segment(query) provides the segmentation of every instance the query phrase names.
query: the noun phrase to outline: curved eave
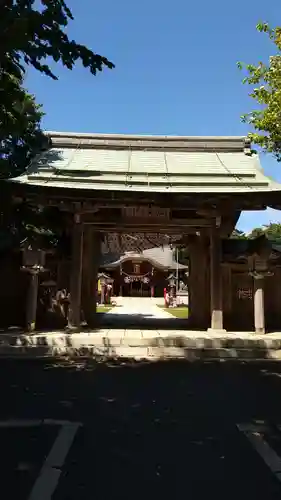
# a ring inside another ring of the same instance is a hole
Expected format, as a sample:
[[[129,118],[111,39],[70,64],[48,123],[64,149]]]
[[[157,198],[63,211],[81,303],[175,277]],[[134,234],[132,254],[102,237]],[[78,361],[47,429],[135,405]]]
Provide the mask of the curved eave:
[[[140,256],[136,254],[135,256],[128,256],[122,257],[116,261],[109,263],[102,264],[101,268],[102,267],[106,267],[108,269],[112,269],[116,268],[125,262],[136,260],[139,262],[148,262],[154,267],[160,269],[164,271],[169,269],[169,268],[162,265],[153,259],[146,257],[145,258]]]
[[[113,269],[119,266],[125,262],[131,261],[134,260],[138,260],[138,262],[148,262],[154,267],[160,270],[166,271],[173,270],[177,269],[177,265],[176,261],[172,266],[164,266],[155,260],[151,258],[147,257],[143,257],[137,254],[135,256],[131,256],[133,255],[123,257],[116,261],[109,263],[104,263],[100,266],[107,269]],[[185,266],[179,263],[178,268],[179,270],[188,269],[188,266]]]
[[[139,201],[153,199],[153,196],[157,195],[157,199],[164,202],[169,199],[186,200],[191,200],[199,204],[208,200],[213,203],[219,202],[227,196],[231,196],[237,210],[252,210],[251,205],[256,203],[258,198],[264,206],[281,210],[281,183],[273,189],[269,188],[257,190],[253,189],[242,192],[227,191],[221,192],[215,192],[212,190],[202,192],[191,192],[187,191],[175,192],[168,191],[162,192],[149,192],[144,190],[136,192],[132,190],[122,191],[112,191],[100,189],[94,189],[87,187],[76,189],[74,186],[65,188],[63,185],[58,186],[27,184],[20,182],[16,178],[4,182],[7,190],[10,186],[11,192],[15,196],[24,198],[28,197],[35,198],[39,195],[44,195],[48,197],[58,198],[62,197],[69,200],[81,200],[82,197],[89,200],[98,199],[102,199],[114,201],[124,201],[124,197],[128,200],[135,201],[137,196]]]

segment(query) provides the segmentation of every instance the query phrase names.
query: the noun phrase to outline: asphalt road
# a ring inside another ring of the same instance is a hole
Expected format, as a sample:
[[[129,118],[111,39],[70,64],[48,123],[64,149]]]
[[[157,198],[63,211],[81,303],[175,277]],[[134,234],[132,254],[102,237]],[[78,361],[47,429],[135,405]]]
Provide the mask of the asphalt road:
[[[281,364],[266,362],[258,364],[226,363],[189,363],[182,361],[154,363],[87,363],[55,363],[39,361],[18,361],[0,360],[1,403],[0,408],[0,459],[3,499],[36,500],[108,500],[113,498],[132,499],[154,498],[167,499],[203,499],[207,497],[219,499],[280,499],[281,491],[280,473],[281,469],[281,431],[277,428],[281,423]],[[82,426],[75,428],[71,440],[68,435],[60,436],[63,428],[68,425],[65,421],[78,422]],[[44,494],[38,497],[34,485],[50,485],[50,478],[54,477],[53,495],[43,488]],[[58,456],[67,440],[65,456]],[[242,432],[241,424],[247,424],[248,433]],[[56,419],[51,422],[42,419]]]

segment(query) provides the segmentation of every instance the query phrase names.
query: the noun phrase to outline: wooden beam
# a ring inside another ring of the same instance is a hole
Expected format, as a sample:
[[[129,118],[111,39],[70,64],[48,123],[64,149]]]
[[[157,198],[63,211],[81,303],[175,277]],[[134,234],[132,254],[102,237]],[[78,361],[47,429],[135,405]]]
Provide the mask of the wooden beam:
[[[106,227],[110,226],[115,227],[119,225],[122,227],[171,227],[175,226],[182,227],[211,227],[212,223],[211,219],[202,218],[180,219],[164,219],[162,220],[151,218],[142,219],[138,218],[127,218],[123,217],[117,218],[112,220],[112,213],[110,214],[111,220],[107,220],[110,218],[102,218],[91,213],[81,214],[81,220],[84,224],[103,225]]]

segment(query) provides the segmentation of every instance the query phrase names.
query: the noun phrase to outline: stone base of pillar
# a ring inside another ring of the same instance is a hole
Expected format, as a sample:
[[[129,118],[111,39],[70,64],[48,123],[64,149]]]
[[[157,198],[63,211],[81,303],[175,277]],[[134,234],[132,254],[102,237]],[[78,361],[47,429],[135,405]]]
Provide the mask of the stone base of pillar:
[[[222,309],[220,310],[213,310],[211,316],[211,328],[214,330],[223,330],[223,313]]]
[[[227,333],[226,329],[220,329],[208,328],[207,331],[208,334],[220,334],[222,335]]]
[[[78,333],[80,332],[82,327],[76,326],[74,326],[70,324],[68,324],[65,328],[66,332],[73,333]]]
[[[265,328],[256,328],[255,331],[256,334],[265,334]]]

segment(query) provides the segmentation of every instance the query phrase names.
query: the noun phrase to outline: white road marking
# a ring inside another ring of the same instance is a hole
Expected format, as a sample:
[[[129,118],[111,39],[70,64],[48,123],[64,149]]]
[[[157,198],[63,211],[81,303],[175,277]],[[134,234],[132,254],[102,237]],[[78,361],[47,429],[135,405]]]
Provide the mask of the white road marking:
[[[62,426],[61,430],[45,462],[49,466],[58,468],[62,466],[66,458],[68,452],[72,444],[77,431],[79,427],[75,422],[74,424],[70,424]]]
[[[48,419],[45,419],[41,422],[45,425],[63,426],[71,425],[75,425],[78,427],[82,426],[83,425],[79,422],[75,422],[66,420]]]
[[[241,424],[237,424],[238,429],[242,432],[265,432],[270,430],[269,426],[264,423],[265,422],[260,423],[254,422],[256,423],[244,424],[246,423]]]
[[[260,426],[255,424],[251,425],[237,424],[239,431],[243,432],[253,447],[259,454],[266,464],[270,469],[279,481],[281,482],[281,459],[277,453],[272,449],[259,432],[263,432],[265,428],[264,424]]]
[[[79,422],[75,422],[67,420],[49,419],[35,419],[37,420],[29,419],[26,420],[22,419],[8,419],[10,420],[6,420],[0,421],[0,428],[17,427],[36,427],[42,425],[51,425],[56,426],[73,425],[81,426],[83,425]]]
[[[22,428],[30,427],[34,427],[42,425],[42,420],[15,420],[11,419],[11,420],[0,421],[0,428],[16,427],[24,427]]]
[[[53,492],[54,492],[57,486],[61,472],[60,470],[53,468],[49,467],[44,470],[42,469],[40,474],[33,488],[28,500],[51,500]]]
[[[40,473],[27,500],[51,500],[53,494],[57,486],[61,472],[60,468],[62,467],[72,444],[77,431],[80,427],[80,423],[68,423],[70,424],[63,425],[55,441],[51,450],[44,463]]]
[[[41,425],[49,425],[60,426],[60,430],[56,439],[43,465],[30,494],[27,500],[51,500],[53,494],[57,486],[60,476],[62,467],[65,461],[67,455],[71,447],[76,434],[83,423],[60,420],[49,419],[35,420],[14,420],[10,420],[0,421],[0,428],[18,428],[37,427]]]

